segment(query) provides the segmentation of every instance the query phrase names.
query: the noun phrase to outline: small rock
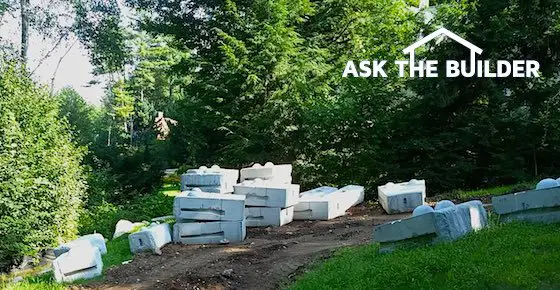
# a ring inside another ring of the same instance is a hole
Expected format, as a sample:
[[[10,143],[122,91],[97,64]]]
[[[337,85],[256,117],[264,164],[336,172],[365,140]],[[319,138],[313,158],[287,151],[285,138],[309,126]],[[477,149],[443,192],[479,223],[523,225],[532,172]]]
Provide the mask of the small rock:
[[[124,265],[128,264],[133,261],[131,260],[126,260],[128,261],[124,261],[120,264]]]
[[[12,281],[13,283],[17,283],[22,281],[24,280],[23,277],[19,276],[15,277],[14,277]]]
[[[233,269],[227,269],[223,271],[222,274],[222,275],[230,277],[233,273]]]

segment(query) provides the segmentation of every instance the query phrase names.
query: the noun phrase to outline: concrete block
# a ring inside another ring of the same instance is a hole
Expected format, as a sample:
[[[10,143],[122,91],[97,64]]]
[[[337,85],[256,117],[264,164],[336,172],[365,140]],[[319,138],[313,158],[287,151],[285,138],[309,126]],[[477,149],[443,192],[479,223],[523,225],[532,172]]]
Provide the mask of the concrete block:
[[[411,181],[395,184],[390,182],[385,185],[378,187],[378,200],[388,214],[408,212],[412,212],[416,207],[425,204],[426,192],[425,181],[412,179]]]
[[[405,219],[398,220],[379,225],[374,228],[373,240],[379,242],[391,242],[403,240],[436,233],[435,220],[435,213],[428,213],[426,214],[420,215]]]
[[[291,183],[292,166],[289,164],[275,165],[270,162],[268,162],[263,166],[257,163],[250,167],[241,169],[240,173],[240,177],[241,181],[259,179],[266,180],[270,180],[276,183]]]
[[[57,257],[69,251],[71,248],[79,246],[85,246],[88,244],[92,246],[97,248],[102,255],[107,253],[107,250],[104,238],[101,234],[97,233],[82,236],[75,240],[65,243],[54,249],[54,253],[56,257]]]
[[[58,282],[71,282],[80,279],[88,279],[102,275],[103,264],[100,252],[98,248],[90,245],[81,245],[71,248],[69,251],[62,254],[53,261],[53,269],[55,280]]]
[[[289,223],[293,221],[294,213],[294,207],[283,208],[263,207],[245,207],[246,223],[246,227],[257,227],[278,226],[282,226]]]
[[[173,233],[173,239],[175,243],[190,244],[212,244],[235,243],[241,242],[245,239],[246,233],[246,226],[245,219],[241,221],[230,221],[208,222],[179,222],[175,223]]]
[[[332,187],[321,187],[301,193],[299,203],[294,206],[294,220],[327,220],[344,215],[349,208],[362,202],[364,198],[364,188],[361,186],[353,185],[349,185],[339,189]]]
[[[239,221],[244,219],[245,196],[239,195],[210,193],[190,191],[192,192],[184,192],[176,196],[174,200],[174,206],[173,211],[177,220],[198,220],[219,221],[224,220]]]
[[[445,241],[454,240],[472,231],[475,231],[487,226],[487,214],[480,200],[473,200],[450,207],[443,208],[435,211],[435,226],[438,240]]]
[[[487,226],[487,214],[481,202],[477,200],[467,202],[454,206],[448,207],[408,218],[390,222],[374,227],[373,240],[382,243],[403,241],[423,236],[428,236],[433,242],[437,242],[454,240],[472,231],[475,231]]]
[[[420,205],[413,210],[412,215],[413,216],[417,216],[422,215],[428,213],[433,213],[434,211],[435,210],[431,207],[427,205]]]
[[[524,221],[538,223],[547,223],[545,224],[554,223],[560,223],[560,207],[553,207],[551,208],[543,208],[531,210],[509,213],[511,214],[505,214],[500,216],[500,221],[504,222],[519,221]]]
[[[228,183],[223,185],[217,186],[186,186],[186,185],[181,187],[181,191],[193,191],[197,189],[198,189],[203,192],[212,193],[218,193],[222,194],[231,193],[233,192],[233,187],[236,183],[237,182],[233,183]]]
[[[170,228],[169,224],[165,223],[161,224],[154,224],[139,231],[131,234],[128,236],[130,249],[132,253],[137,253],[145,251],[151,251],[156,253],[165,245],[172,241],[171,235]]]
[[[497,196],[492,198],[492,205],[495,212],[501,215],[510,213],[535,209],[553,207],[560,207],[560,186],[551,188],[535,190],[531,190],[505,195]]]
[[[197,188],[205,187],[212,188],[217,187],[221,189],[226,189],[230,188],[235,184],[236,184],[239,177],[239,171],[232,169],[222,169],[216,166],[209,169],[203,166],[198,169],[189,169],[186,173],[181,175],[181,190],[184,190],[189,187],[190,188],[199,187]]]
[[[295,184],[280,184],[263,181],[248,181],[248,180],[234,186],[234,195],[242,195],[246,196],[245,202],[246,206],[255,206],[274,207],[285,208],[293,206],[299,202],[299,185]]]
[[[133,223],[127,220],[119,220],[115,226],[115,230],[113,235],[113,239],[117,238],[125,234],[129,233],[138,227],[146,225],[142,222],[139,222]]]

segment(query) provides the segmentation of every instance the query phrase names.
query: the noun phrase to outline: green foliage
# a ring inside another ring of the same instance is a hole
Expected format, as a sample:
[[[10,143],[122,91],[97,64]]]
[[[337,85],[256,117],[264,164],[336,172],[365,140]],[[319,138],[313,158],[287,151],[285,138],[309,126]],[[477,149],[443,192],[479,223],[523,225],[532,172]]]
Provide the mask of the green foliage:
[[[560,257],[560,224],[547,225],[513,223],[497,225],[469,235],[452,243],[408,249],[398,250],[389,254],[378,254],[378,244],[340,250],[335,256],[298,279],[291,289],[410,289],[479,289],[514,288],[519,289],[556,288],[560,287],[560,264],[556,262]]]
[[[91,207],[84,212],[80,217],[79,228],[80,234],[89,234],[94,232],[101,233],[104,237],[111,238],[114,232],[116,223],[121,219],[129,220],[134,222],[149,221],[153,218],[172,214],[173,203],[174,197],[165,194],[162,192],[158,191],[151,194],[134,198],[123,204],[117,205],[105,202]]]
[[[33,83],[22,70],[11,64],[1,64],[0,69],[0,132],[0,235],[2,239],[0,246],[0,271],[7,271],[25,255],[33,256],[39,251],[56,245],[60,242],[73,238],[77,232],[77,222],[86,188],[85,180],[81,163],[85,150],[74,146],[66,120],[59,118],[58,102]]]

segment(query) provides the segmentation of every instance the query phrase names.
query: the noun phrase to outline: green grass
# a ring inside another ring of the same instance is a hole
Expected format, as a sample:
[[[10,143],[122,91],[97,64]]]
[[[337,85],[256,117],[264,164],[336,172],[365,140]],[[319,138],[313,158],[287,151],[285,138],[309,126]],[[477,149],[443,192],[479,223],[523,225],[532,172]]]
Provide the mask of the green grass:
[[[314,266],[311,271],[298,278],[290,289],[506,289],[560,289],[560,224],[545,225],[517,223],[498,224],[450,243],[409,249],[398,250],[389,254],[378,254],[378,244],[339,250],[333,258],[322,264]]]
[[[503,185],[489,188],[472,190],[456,190],[450,193],[444,194],[443,193],[442,197],[447,198],[464,200],[477,198],[485,196],[492,196],[505,194],[512,193],[534,188],[537,182],[525,182],[512,185]]]

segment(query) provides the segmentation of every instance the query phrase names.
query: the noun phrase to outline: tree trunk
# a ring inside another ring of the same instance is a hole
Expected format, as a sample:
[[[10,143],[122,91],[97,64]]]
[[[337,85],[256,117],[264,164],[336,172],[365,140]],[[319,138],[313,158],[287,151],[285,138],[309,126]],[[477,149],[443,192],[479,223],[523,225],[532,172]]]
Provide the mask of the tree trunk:
[[[26,66],[28,58],[29,36],[29,8],[30,4],[29,0],[20,0],[21,20],[21,47],[20,56],[23,62]]]

